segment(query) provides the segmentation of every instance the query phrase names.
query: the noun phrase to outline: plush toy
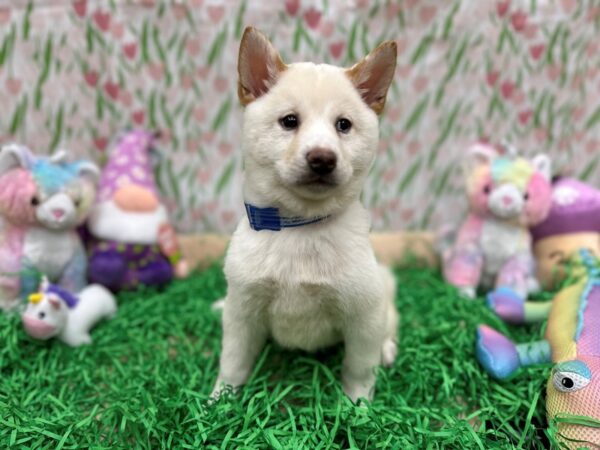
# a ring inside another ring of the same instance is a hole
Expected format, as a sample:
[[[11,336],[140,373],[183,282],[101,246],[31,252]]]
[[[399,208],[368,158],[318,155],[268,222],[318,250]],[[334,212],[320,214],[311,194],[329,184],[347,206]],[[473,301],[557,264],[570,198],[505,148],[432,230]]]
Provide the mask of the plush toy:
[[[173,276],[182,277],[187,275],[188,270],[186,261],[182,258],[174,230],[169,222],[165,206],[161,203],[153,174],[150,153],[154,138],[153,134],[140,130],[134,130],[124,135],[114,149],[101,175],[98,200],[92,209],[88,223],[88,227],[93,239],[90,252],[89,277],[91,281],[102,284],[112,290],[132,289],[141,284],[148,286],[160,286],[169,282]]]
[[[478,286],[494,286],[512,290],[523,296],[538,287],[534,274],[534,264],[531,252],[531,242],[528,227],[543,220],[548,213],[551,198],[550,175],[550,162],[547,156],[542,154],[536,156],[530,161],[516,155],[512,148],[508,154],[499,155],[493,147],[485,144],[475,144],[468,151],[468,160],[466,166],[466,187],[470,208],[469,214],[459,230],[456,241],[443,255],[443,271],[446,280],[458,288],[467,297],[474,297]]]
[[[557,437],[567,448],[600,447],[600,273],[598,261],[588,250],[580,250],[580,271],[584,272],[578,282],[560,291],[554,299],[551,308],[544,340],[525,344],[516,344],[502,334],[488,326],[482,325],[478,328],[476,348],[477,358],[486,371],[495,378],[502,379],[509,378],[521,367],[544,362],[553,362],[554,366],[548,383],[546,403],[548,419],[557,427]]]
[[[91,343],[90,329],[103,318],[112,318],[118,309],[114,296],[107,289],[100,285],[90,285],[86,287],[76,296],[65,289],[49,283],[47,279],[43,277],[39,292],[28,295],[29,302],[22,316],[22,320],[26,331],[29,335],[37,339],[46,340],[55,336],[68,345],[73,347]]]
[[[25,298],[37,289],[41,273],[47,275],[50,280],[69,290],[78,291],[86,285],[86,256],[76,228],[85,218],[95,198],[95,185],[99,172],[95,165],[86,161],[66,163],[64,152],[59,152],[51,157],[36,157],[24,146],[12,144],[3,147],[0,151],[0,213],[2,224],[0,235],[0,308],[7,309],[16,306],[19,298]]]
[[[546,220],[532,228],[533,247],[537,269],[537,277],[544,288],[552,290],[561,279],[565,271],[564,263],[582,248],[586,248],[595,256],[600,257],[600,191],[591,186],[574,179],[562,178],[553,183],[552,207]],[[488,304],[505,321],[516,324],[540,321],[546,318],[552,302],[526,302],[524,298],[509,290],[498,290],[488,296]]]

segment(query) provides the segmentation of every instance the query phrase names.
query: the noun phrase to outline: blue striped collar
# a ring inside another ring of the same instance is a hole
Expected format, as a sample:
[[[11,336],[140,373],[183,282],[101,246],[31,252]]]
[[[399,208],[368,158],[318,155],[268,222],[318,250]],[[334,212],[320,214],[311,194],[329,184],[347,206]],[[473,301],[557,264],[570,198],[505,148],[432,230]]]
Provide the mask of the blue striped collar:
[[[250,204],[245,203],[246,210],[250,225],[253,230],[259,231],[263,230],[278,231],[284,228],[293,228],[320,222],[329,218],[331,216],[318,216],[309,218],[297,217],[280,217],[279,209],[272,207],[261,208]]]

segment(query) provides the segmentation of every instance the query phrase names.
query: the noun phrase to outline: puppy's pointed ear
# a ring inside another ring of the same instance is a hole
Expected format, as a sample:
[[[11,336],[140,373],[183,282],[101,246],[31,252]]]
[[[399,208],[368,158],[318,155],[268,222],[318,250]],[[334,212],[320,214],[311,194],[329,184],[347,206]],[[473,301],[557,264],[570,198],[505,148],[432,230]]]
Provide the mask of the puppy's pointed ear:
[[[352,67],[346,70],[346,74],[351,80],[369,107],[379,114],[383,111],[385,104],[388,89],[393,79],[396,67],[397,47],[395,41],[385,41],[363,59]]]
[[[264,34],[252,27],[246,27],[241,41],[238,59],[238,94],[241,104],[245,106],[266,93],[275,83],[281,72],[283,72],[287,67],[283,62],[279,54]]]

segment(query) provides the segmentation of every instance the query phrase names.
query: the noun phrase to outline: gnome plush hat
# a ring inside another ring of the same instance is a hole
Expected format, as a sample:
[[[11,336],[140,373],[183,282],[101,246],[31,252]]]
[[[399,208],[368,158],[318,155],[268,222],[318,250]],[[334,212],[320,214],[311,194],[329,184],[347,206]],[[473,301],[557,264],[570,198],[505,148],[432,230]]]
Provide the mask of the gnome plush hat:
[[[591,186],[571,178],[563,178],[555,182],[553,186],[552,203],[551,210],[546,220],[531,229],[532,238],[534,242],[550,236],[586,232],[600,233],[600,191]]]
[[[157,242],[160,227],[169,222],[165,206],[160,201],[158,191],[153,174],[149,152],[154,136],[151,132],[135,130],[124,135],[115,146],[101,175],[98,199],[88,219],[89,229],[92,235],[97,238],[133,244],[153,244]]]
[[[152,133],[142,130],[135,130],[122,137],[112,152],[100,178],[99,202],[113,200],[118,207],[126,211],[148,212],[154,210],[159,205],[158,192],[152,170],[149,152],[154,137]]]

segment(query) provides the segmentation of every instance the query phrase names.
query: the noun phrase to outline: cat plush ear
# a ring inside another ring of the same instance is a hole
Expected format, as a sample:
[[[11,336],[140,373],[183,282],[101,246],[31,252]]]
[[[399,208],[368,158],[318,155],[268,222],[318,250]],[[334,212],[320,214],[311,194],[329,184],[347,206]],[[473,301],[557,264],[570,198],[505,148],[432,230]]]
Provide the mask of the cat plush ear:
[[[470,146],[467,150],[466,158],[462,168],[467,175],[477,168],[485,165],[489,165],[494,159],[498,157],[498,153],[495,148],[490,145],[482,143],[477,143]]]
[[[397,46],[395,41],[386,41],[380,45],[362,60],[350,68],[346,70],[346,74],[353,83],[367,105],[379,115],[383,110],[385,105],[387,93],[393,79],[396,67],[397,51]]]
[[[542,174],[546,179],[546,180],[550,181],[552,176],[551,161],[547,154],[541,154],[535,155],[531,162],[536,171]]]
[[[98,182],[100,175],[100,170],[95,164],[88,161],[85,161],[78,164],[78,171],[81,177],[82,175],[91,179],[96,183]]]
[[[28,169],[31,165],[33,160],[33,156],[27,148],[16,144],[9,144],[4,146],[0,150],[0,176],[13,169],[20,167]]]
[[[274,85],[281,73],[287,69],[279,54],[265,35],[253,27],[247,27],[244,32],[240,45],[238,60],[238,96],[241,104],[245,106],[268,92],[270,88]]]

